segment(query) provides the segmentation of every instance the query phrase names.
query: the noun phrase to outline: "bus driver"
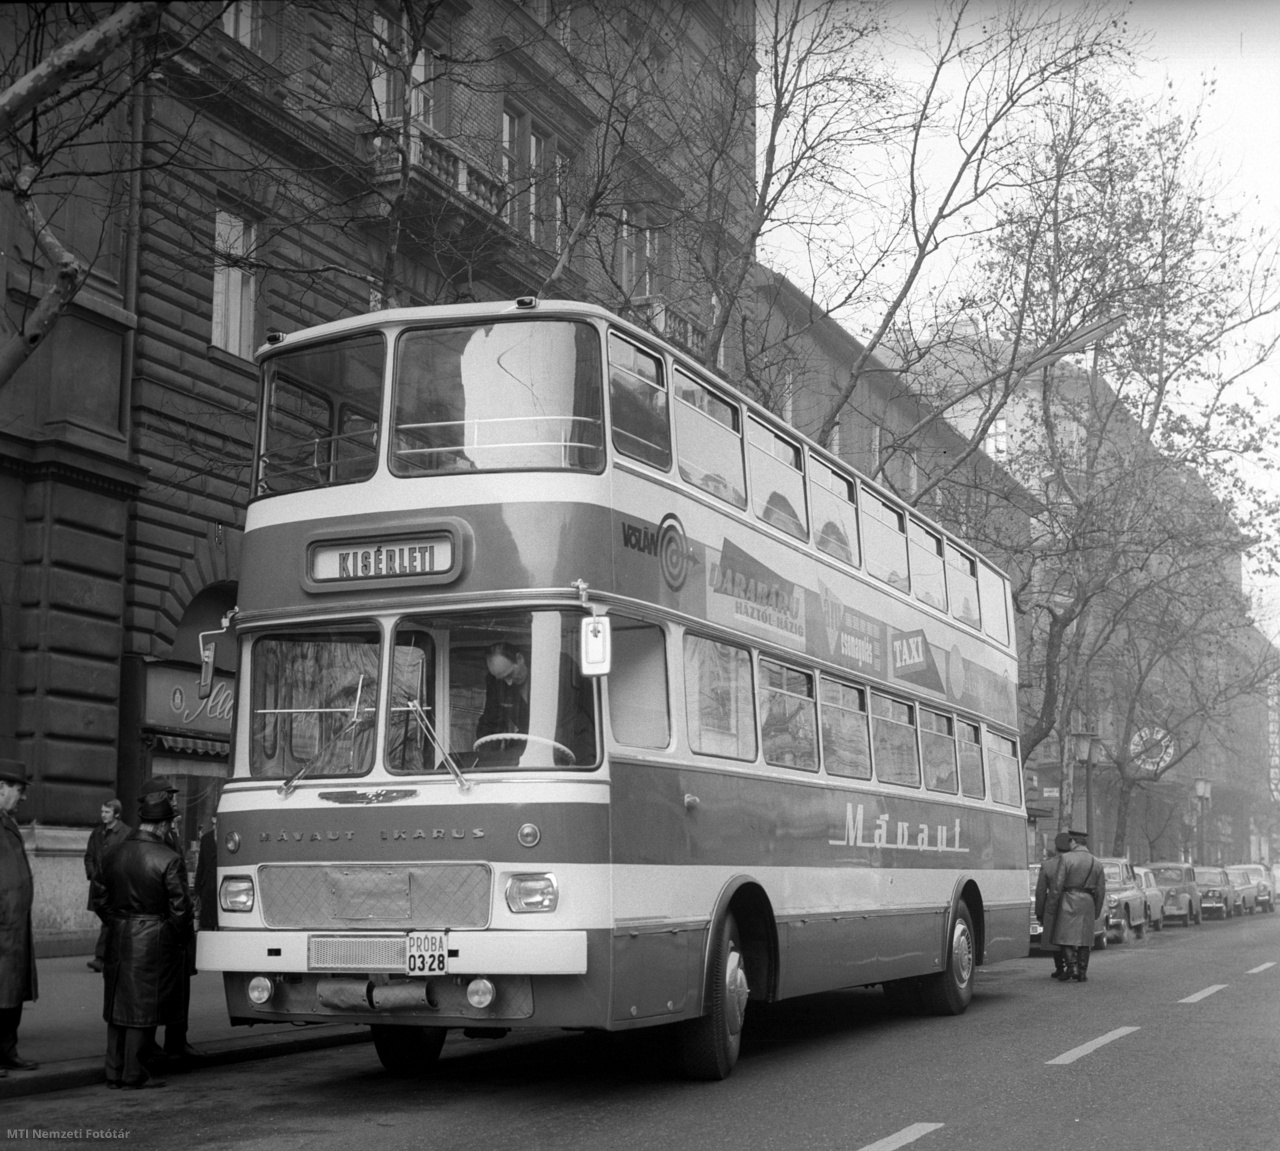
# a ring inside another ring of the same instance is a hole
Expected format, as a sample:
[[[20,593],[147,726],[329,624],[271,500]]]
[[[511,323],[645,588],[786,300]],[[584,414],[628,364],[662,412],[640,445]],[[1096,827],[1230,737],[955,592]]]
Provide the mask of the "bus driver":
[[[476,726],[476,740],[508,733],[514,736],[528,733],[530,724],[530,670],[526,653],[505,640],[491,645],[486,651],[486,703]],[[559,695],[556,704],[555,743],[559,745],[557,759],[567,750],[570,762],[588,763],[594,760],[594,723],[590,684],[582,679],[570,656],[560,653]],[[498,747],[489,750],[499,750],[505,741],[494,740]]]

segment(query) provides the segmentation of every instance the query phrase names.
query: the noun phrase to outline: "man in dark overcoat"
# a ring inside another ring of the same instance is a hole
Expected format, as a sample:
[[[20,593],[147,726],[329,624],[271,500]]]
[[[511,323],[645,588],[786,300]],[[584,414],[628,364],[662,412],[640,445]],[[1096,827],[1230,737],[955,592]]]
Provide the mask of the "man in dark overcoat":
[[[121,819],[121,802],[114,797],[101,806],[101,822],[91,831],[84,858],[85,874],[90,883],[88,909],[93,910],[92,883],[100,872],[103,860],[108,852],[123,842],[133,829]],[[95,947],[94,956],[87,966],[100,973],[104,967],[105,950],[109,924],[103,919]]]
[[[183,1009],[182,984],[186,959],[186,939],[191,930],[192,909],[179,854],[164,841],[175,811],[167,796],[158,802],[141,801],[138,829],[107,857],[98,881],[94,885],[96,905],[110,920],[105,972],[104,1017],[109,1029],[105,1067],[107,1087],[164,1087],[164,1081],[153,1078],[143,1062],[144,1052],[153,1043],[156,1026],[170,1024]]]
[[[1095,923],[1105,905],[1105,874],[1102,867],[1088,850],[1086,833],[1073,830],[1069,832],[1069,850],[1062,856],[1058,874],[1061,892],[1053,941],[1063,947],[1066,976],[1080,982],[1086,982]]]
[[[17,1052],[17,1033],[20,1025],[24,1002],[37,1000],[38,991],[32,925],[33,881],[22,838],[13,813],[24,798],[29,781],[25,762],[0,758],[0,1077],[4,1077],[10,1069],[35,1070],[39,1064],[22,1058]]]
[[[1035,914],[1042,927],[1041,938],[1044,946],[1052,949],[1055,969],[1051,977],[1061,981],[1066,979],[1065,958],[1062,948],[1052,943],[1054,935],[1061,892],[1060,872],[1062,856],[1069,850],[1070,840],[1067,832],[1059,832],[1054,839],[1055,855],[1045,859],[1040,868],[1035,895]]]

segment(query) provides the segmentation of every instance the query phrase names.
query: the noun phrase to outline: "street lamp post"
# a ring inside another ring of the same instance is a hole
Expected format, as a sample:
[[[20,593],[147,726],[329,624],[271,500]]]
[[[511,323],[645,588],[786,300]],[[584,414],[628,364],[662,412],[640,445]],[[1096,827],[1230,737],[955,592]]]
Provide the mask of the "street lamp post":
[[[1093,830],[1092,779],[1092,771],[1094,763],[1094,749],[1098,736],[1093,732],[1070,733],[1074,744],[1074,756],[1076,761],[1085,764],[1085,787],[1086,795],[1085,832],[1091,835]]]
[[[1199,856],[1198,861],[1201,865],[1207,865],[1205,827],[1208,807],[1211,797],[1211,781],[1203,778],[1196,778],[1194,787],[1199,806],[1198,823]]]

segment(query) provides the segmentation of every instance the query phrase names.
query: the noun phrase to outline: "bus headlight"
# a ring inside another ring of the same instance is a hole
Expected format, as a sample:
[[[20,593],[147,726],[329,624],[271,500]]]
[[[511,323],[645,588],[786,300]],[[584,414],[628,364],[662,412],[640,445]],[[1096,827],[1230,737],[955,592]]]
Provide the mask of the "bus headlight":
[[[221,881],[219,899],[221,909],[230,912],[251,912],[256,902],[252,877],[248,876],[228,876]]]
[[[274,987],[273,981],[267,977],[259,975],[252,978],[249,982],[247,990],[248,997],[253,1004],[260,1006],[268,1002],[273,993]]]
[[[492,981],[484,977],[478,977],[471,980],[467,987],[466,993],[469,1004],[474,1008],[481,1009],[488,1007],[496,996],[496,989]]]
[[[555,911],[558,904],[558,888],[554,874],[543,873],[539,874],[518,874],[510,876],[507,882],[505,894],[508,907],[514,913],[551,912]]]

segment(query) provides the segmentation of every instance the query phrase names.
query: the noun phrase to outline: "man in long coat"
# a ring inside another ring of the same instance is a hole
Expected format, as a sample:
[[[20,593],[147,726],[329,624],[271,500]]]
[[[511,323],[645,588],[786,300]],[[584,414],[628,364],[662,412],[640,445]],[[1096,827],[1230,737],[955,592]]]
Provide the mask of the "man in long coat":
[[[6,1076],[9,1069],[35,1070],[39,1064],[22,1058],[17,1052],[17,1038],[24,1002],[36,1000],[38,992],[32,926],[33,880],[21,835],[12,813],[23,799],[29,782],[25,762],[0,758],[0,1077]]]
[[[101,806],[101,821],[91,832],[84,858],[85,874],[91,885],[87,909],[93,910],[92,882],[98,877],[106,854],[123,841],[134,830],[121,820],[121,805],[118,799],[112,798]],[[103,971],[106,942],[108,934],[108,923],[103,919],[95,947],[94,958],[87,965],[95,971]]]
[[[1070,848],[1070,839],[1067,832],[1059,832],[1055,838],[1055,855],[1042,863],[1037,881],[1035,896],[1035,915],[1042,928],[1041,938],[1045,947],[1052,947],[1055,970],[1050,977],[1061,981],[1067,978],[1065,970],[1065,957],[1062,949],[1052,942],[1054,935],[1061,892],[1060,874],[1062,857]]]
[[[1086,982],[1095,922],[1105,906],[1105,872],[1086,846],[1087,834],[1074,830],[1069,832],[1070,848],[1061,859],[1058,875],[1060,886],[1060,897],[1054,931],[1053,941],[1063,947],[1066,976],[1080,982]]]
[[[156,1026],[172,1024],[182,1012],[187,937],[191,930],[192,909],[179,854],[164,841],[175,811],[168,798],[140,803],[140,827],[107,857],[95,889],[96,907],[108,916],[111,926],[106,954],[104,1018],[108,1025],[108,1044],[105,1065],[107,1087],[164,1087],[164,1081],[152,1077],[143,1062],[144,1051],[153,1044]]]

